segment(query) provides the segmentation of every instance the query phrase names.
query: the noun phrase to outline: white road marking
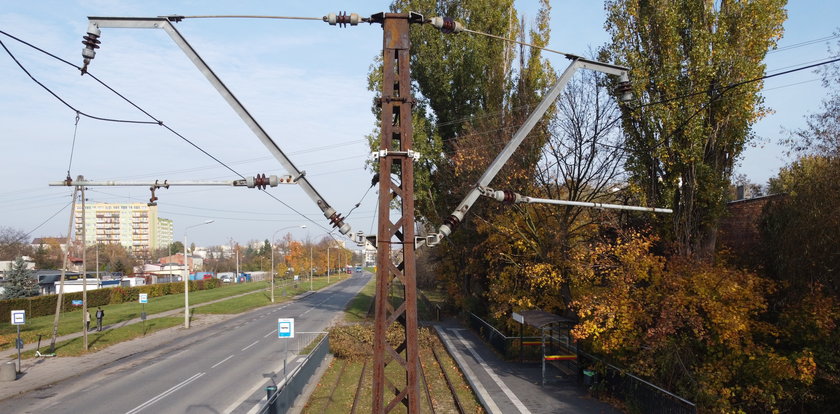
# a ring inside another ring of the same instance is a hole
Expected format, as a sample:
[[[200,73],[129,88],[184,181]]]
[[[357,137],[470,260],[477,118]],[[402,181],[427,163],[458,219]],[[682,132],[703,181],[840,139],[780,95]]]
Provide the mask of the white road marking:
[[[244,351],[257,344],[260,341],[256,340],[258,341],[255,341],[251,344],[242,349],[241,351]]]
[[[264,335],[264,338],[272,335],[276,333],[278,331],[275,329],[271,331],[268,334]]]
[[[216,367],[220,365],[226,361],[233,357],[233,355],[231,355],[226,358],[220,361],[212,366],[211,365],[211,369]]]
[[[454,329],[450,328],[454,335],[456,335],[463,346],[468,350],[494,382],[500,387],[505,394],[519,411],[521,413],[526,414],[530,414],[530,412],[516,396],[486,363],[483,359],[464,339],[459,332],[462,329]]]
[[[183,387],[196,380],[206,373],[200,372],[178,384],[149,400],[129,411],[125,414],[134,414],[144,409],[158,401],[173,393],[179,389]]]

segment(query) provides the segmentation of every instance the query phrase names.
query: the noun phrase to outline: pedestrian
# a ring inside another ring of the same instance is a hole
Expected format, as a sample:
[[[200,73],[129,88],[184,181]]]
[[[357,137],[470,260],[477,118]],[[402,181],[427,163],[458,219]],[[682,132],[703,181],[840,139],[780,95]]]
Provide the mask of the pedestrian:
[[[98,331],[102,331],[102,322],[105,314],[101,307],[98,307],[98,309],[95,315],[97,320],[97,329]]]
[[[90,327],[91,317],[89,310],[86,310],[85,318],[86,328],[87,331],[90,331]]]

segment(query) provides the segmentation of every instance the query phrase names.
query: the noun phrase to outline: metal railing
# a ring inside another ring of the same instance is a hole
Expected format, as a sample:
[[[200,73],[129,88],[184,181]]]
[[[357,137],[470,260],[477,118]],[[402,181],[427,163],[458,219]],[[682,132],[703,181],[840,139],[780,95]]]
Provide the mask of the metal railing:
[[[579,382],[587,387],[597,396],[602,392],[625,401],[630,413],[671,414],[697,414],[697,408],[695,404],[669,391],[640,378],[626,371],[607,363],[596,357],[578,350]],[[584,369],[595,366],[604,367],[600,370],[592,370]]]
[[[524,358],[530,360],[538,360],[541,356],[541,348],[538,346],[527,346],[522,344],[523,339],[527,343],[541,340],[540,337],[528,336],[521,338],[518,336],[508,336],[499,331],[499,330],[473,313],[469,313],[469,318],[470,328],[480,336],[484,341],[488,343],[499,353],[507,359],[518,358]]]
[[[329,351],[329,342],[328,335],[325,334],[311,350],[302,364],[286,377],[286,381],[274,389],[266,388],[267,392],[268,402],[257,412],[260,414],[272,414],[285,413],[289,411],[293,405],[296,398],[303,393],[304,389],[319,367],[324,360]]]
[[[575,364],[578,375],[578,382],[596,395],[605,393],[625,401],[631,413],[658,414],[697,414],[697,409],[694,403],[610,364],[594,356],[581,351],[574,343],[570,343],[567,338],[555,336],[550,339],[551,344],[546,344],[549,352],[562,350],[578,354],[576,362],[567,361],[568,365]],[[506,336],[496,328],[473,313],[469,313],[470,328],[501,354],[509,359],[517,356],[521,346],[519,336]],[[538,337],[524,337],[525,341],[542,340]],[[591,367],[603,367],[600,371],[595,369],[590,370]],[[535,351],[540,351],[540,347],[530,347]],[[529,347],[524,347],[527,352]]]

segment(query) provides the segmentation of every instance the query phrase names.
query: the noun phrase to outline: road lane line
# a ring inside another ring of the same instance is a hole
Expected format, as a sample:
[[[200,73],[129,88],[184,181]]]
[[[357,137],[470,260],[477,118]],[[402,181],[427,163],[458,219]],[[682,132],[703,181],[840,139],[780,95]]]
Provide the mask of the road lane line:
[[[242,349],[241,351],[244,351],[255,345],[260,341],[258,340],[256,341],[255,341],[251,344]]]
[[[204,375],[206,373],[200,372],[167,390],[142,404],[125,413],[128,414],[134,414],[142,410],[160,400],[180,389]]]
[[[460,334],[460,329],[456,329],[450,328],[449,330],[456,336],[457,336],[462,345],[467,348],[467,349],[490,377],[501,389],[519,411],[524,414],[530,414],[530,412],[516,396],[486,363],[483,359],[467,342]]]
[[[264,335],[264,338],[272,335],[276,333],[278,331],[275,329],[271,331],[268,334]]]
[[[226,358],[222,360],[215,364],[216,365],[211,366],[211,369],[216,367],[220,365],[234,356],[235,355],[231,355]]]

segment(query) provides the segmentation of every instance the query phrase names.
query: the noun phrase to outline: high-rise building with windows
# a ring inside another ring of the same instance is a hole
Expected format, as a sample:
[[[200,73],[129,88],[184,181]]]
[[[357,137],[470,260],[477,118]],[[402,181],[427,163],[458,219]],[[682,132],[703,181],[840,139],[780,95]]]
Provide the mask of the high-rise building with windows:
[[[87,203],[84,207],[85,239],[86,244],[107,243],[119,243],[136,255],[148,255],[156,248],[165,247],[173,241],[173,220],[158,217],[157,206],[149,206],[144,203]],[[75,214],[76,237],[81,240],[82,234],[82,206],[77,203]]]
[[[173,220],[169,219],[163,218],[158,217],[157,232],[157,244],[156,248],[164,248],[169,246],[174,240],[174,224]]]

